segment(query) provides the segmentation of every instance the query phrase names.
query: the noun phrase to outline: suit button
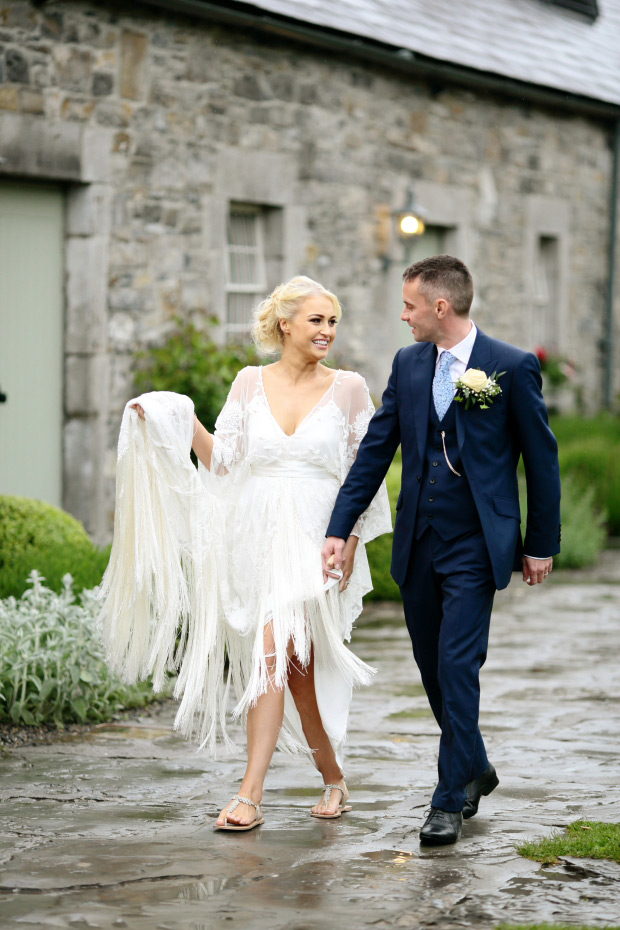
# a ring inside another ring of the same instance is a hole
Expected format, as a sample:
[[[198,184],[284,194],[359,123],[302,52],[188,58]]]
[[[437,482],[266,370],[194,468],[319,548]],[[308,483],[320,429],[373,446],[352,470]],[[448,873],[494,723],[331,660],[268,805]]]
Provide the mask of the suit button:
[[[431,514],[428,515],[428,520],[431,521],[433,520],[433,515]]]
[[[434,498],[432,497],[428,497],[428,502],[434,502]]]
[[[421,475],[417,475],[416,478],[416,479],[419,483],[421,480]]]
[[[438,461],[433,461],[432,464],[433,467],[438,467]]]
[[[436,483],[436,479],[432,478],[428,480],[430,484],[434,484]]]

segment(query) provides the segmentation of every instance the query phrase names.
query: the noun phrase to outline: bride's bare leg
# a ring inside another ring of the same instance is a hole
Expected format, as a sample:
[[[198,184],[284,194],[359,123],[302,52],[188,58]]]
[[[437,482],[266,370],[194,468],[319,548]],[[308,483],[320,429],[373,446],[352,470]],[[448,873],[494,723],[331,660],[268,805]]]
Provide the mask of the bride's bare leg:
[[[309,747],[313,750],[313,758],[325,784],[337,784],[345,787],[344,778],[339,766],[331,743],[323,726],[316,698],[314,675],[314,654],[312,653],[308,666],[301,669],[294,655],[289,665],[288,684],[300,716],[303,732]],[[342,800],[341,793],[332,790],[327,807],[322,799],[311,811],[319,814],[332,813],[337,809]]]
[[[258,804],[262,799],[264,780],[273,755],[283,720],[284,704],[284,689],[277,690],[270,684],[268,689],[249,710],[247,720],[247,738],[248,760],[245,774],[238,792],[240,796],[248,798]],[[275,648],[271,626],[267,624],[264,629],[264,646],[268,671],[271,681],[275,674]],[[227,818],[228,822],[241,825],[253,822],[256,817],[255,807],[240,803]],[[217,821],[218,825],[224,825],[227,807],[221,811]]]

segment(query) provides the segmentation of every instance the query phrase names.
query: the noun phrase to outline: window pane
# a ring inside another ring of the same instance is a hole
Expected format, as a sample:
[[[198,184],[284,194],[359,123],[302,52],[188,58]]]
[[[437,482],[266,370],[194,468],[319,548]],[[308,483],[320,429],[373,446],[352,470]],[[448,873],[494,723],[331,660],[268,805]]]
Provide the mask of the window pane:
[[[230,284],[254,284],[261,285],[258,278],[257,257],[256,252],[252,252],[241,250],[232,249],[229,251],[230,267]]]
[[[258,301],[258,295],[253,293],[228,293],[227,318],[227,325],[226,327],[229,338],[235,338],[235,333],[240,336],[244,333],[248,333],[252,323],[252,312],[254,307]]]
[[[229,215],[228,234],[228,238],[230,246],[237,246],[256,247],[256,228],[257,214],[232,213]]]

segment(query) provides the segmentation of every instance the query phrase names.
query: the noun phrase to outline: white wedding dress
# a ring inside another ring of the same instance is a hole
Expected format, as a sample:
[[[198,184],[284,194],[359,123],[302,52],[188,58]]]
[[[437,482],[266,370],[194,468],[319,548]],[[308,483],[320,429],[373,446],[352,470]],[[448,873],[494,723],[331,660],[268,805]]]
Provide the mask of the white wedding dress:
[[[227,744],[226,719],[230,688],[236,695],[235,716],[243,716],[269,684],[264,644],[265,625],[269,623],[275,650],[275,685],[285,687],[285,719],[278,745],[290,751],[308,751],[295,705],[286,686],[288,645],[292,638],[297,664],[307,665],[313,647],[316,696],[322,721],[341,766],[352,687],[370,682],[373,672],[344,645],[362,608],[362,597],[372,586],[364,543],[392,528],[385,484],[353,530],[360,538],[349,586],[343,591],[323,589],[320,553],[336,495],[349,470],[374,410],[364,379],[354,372],[337,371],[328,389],[291,436],[286,435],[271,414],[259,366],[240,371],[216,423],[210,470],[190,464],[193,406],[186,397],[159,391],[136,399],[145,409],[145,422],[127,405],[119,439],[115,534],[109,567],[102,583],[104,629],[112,665],[127,681],[153,674],[155,688],[162,688],[167,670],[179,670],[175,693],[181,700],[176,724],[186,736],[197,734],[202,745],[214,753],[218,734]]]

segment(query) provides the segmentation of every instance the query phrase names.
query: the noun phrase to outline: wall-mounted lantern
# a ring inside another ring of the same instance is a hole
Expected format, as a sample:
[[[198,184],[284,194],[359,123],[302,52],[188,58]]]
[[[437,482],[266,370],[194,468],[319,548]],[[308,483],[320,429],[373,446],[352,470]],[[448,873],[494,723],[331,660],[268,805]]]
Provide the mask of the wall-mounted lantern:
[[[377,212],[378,226],[377,230],[378,246],[378,253],[384,271],[395,261],[402,262],[404,258],[393,259],[389,253],[395,235],[404,244],[405,259],[408,263],[410,257],[408,245],[425,232],[425,220],[428,213],[417,203],[414,187],[410,186],[407,192],[406,202],[401,209],[390,210],[386,207],[378,207]]]
[[[392,214],[396,221],[398,234],[404,241],[408,241],[411,237],[423,235],[425,228],[425,222],[426,212],[417,203],[413,186],[410,186],[408,191],[406,204],[402,209],[394,211]]]

